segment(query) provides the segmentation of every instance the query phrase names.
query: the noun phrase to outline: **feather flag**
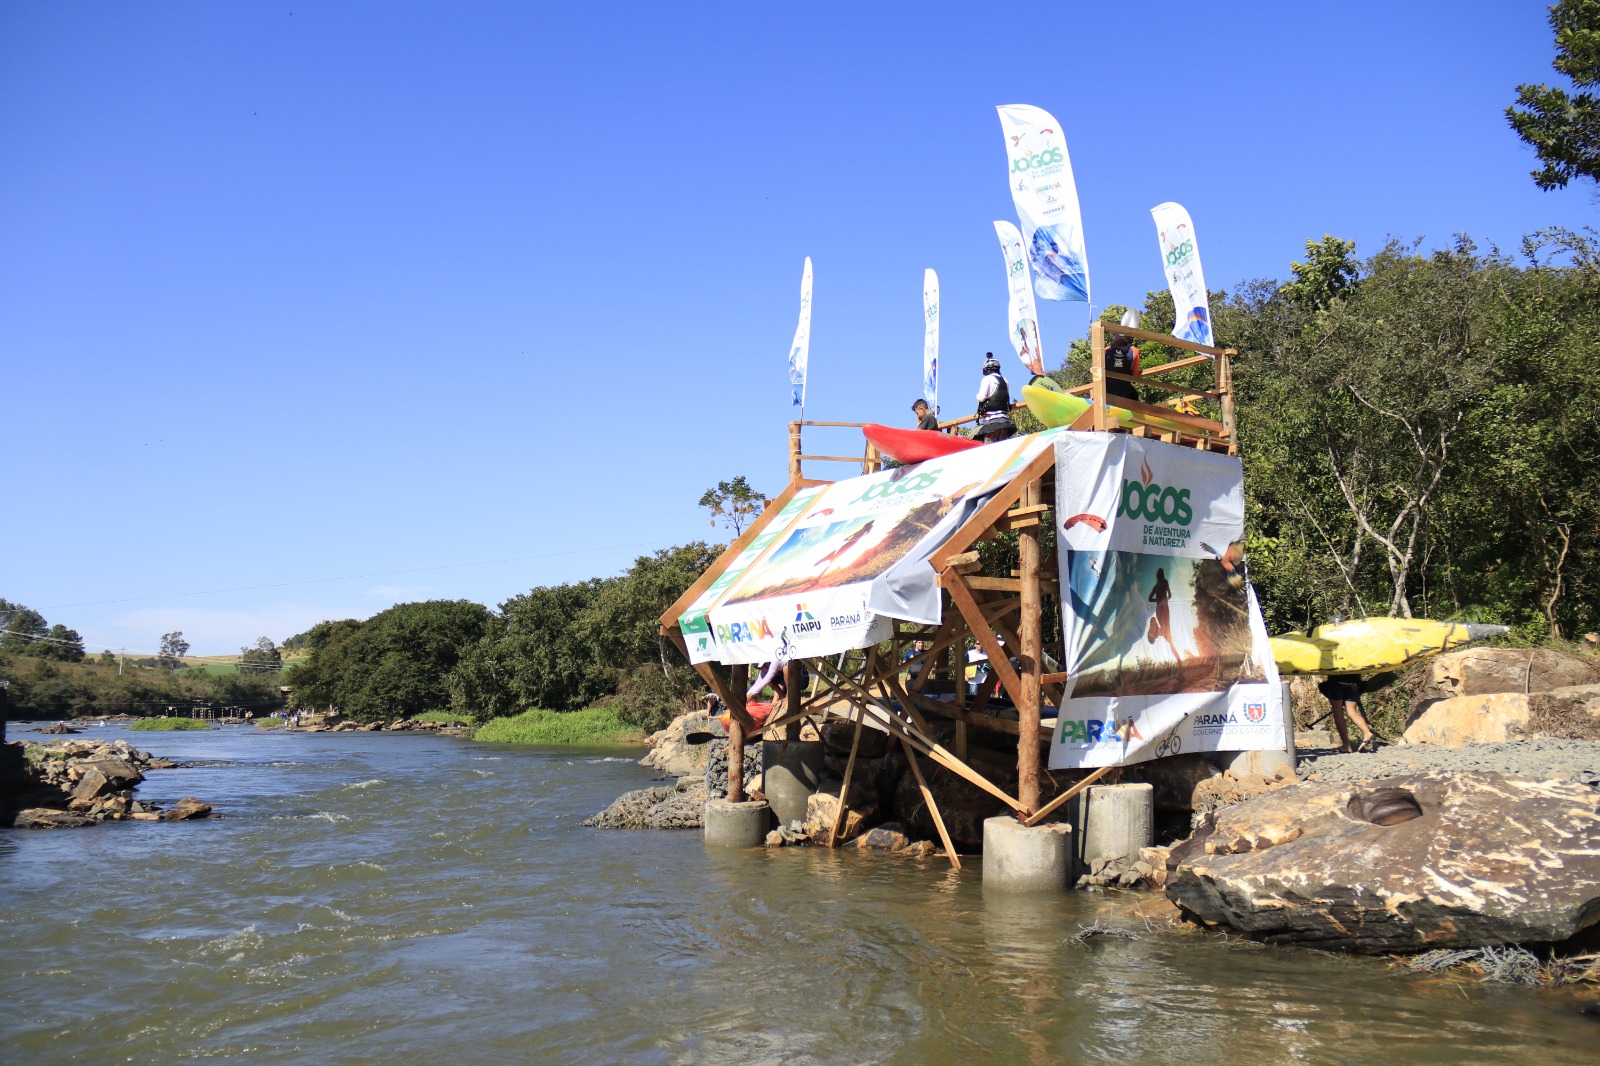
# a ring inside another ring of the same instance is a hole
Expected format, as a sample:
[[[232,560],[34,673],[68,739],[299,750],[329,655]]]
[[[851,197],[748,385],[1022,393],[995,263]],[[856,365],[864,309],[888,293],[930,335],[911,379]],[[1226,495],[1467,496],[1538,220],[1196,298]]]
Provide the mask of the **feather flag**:
[[[1039,299],[1087,302],[1091,295],[1080,208],[1064,137],[1053,115],[1030,105],[1008,105],[998,107],[1010,166],[1009,183],[1033,273],[1033,285]]]

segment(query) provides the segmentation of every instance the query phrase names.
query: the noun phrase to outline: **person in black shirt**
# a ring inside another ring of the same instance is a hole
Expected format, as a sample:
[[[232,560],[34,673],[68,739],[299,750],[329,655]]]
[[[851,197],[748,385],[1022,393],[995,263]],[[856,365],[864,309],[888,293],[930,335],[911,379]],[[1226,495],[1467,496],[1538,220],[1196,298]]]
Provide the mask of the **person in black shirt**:
[[[925,399],[917,399],[912,406],[913,413],[918,417],[917,428],[921,430],[938,431],[939,425],[937,417],[929,408]]]

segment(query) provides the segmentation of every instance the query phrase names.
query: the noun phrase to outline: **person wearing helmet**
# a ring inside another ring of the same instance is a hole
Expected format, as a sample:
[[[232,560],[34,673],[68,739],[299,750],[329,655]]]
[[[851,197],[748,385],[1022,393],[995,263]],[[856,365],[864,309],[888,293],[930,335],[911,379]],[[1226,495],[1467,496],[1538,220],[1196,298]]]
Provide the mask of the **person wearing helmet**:
[[[937,416],[931,411],[925,399],[918,398],[912,406],[912,411],[917,417],[917,428],[920,430],[937,431],[939,427]]]
[[[983,366],[983,377],[977,394],[978,406],[978,419],[975,437],[988,442],[1003,440],[1011,437],[1016,433],[1016,428],[1009,415],[1011,404],[1008,384],[1001,373],[999,361],[995,359],[992,352],[987,352]]]

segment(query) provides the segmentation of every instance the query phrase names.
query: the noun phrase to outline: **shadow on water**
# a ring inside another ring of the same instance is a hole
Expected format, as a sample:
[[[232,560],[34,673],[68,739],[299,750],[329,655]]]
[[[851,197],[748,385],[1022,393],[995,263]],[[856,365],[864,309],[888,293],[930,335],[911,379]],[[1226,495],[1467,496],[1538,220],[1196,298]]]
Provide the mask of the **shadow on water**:
[[[1021,898],[982,893],[977,861],[959,874],[938,863],[863,856],[852,850],[706,851],[696,833],[587,831],[578,824],[621,791],[649,783],[631,751],[490,747],[448,738],[362,734],[268,736],[223,730],[129,738],[165,756],[213,763],[153,774],[140,792],[158,798],[197,794],[227,815],[205,823],[127,823],[59,833],[0,832],[0,990],[9,1004],[0,1045],[20,1062],[179,1060],[244,1054],[268,1063],[415,1059],[676,1062],[970,1063],[977,1057],[1023,1062],[1341,1063],[1592,1062],[1600,1027],[1566,994],[1483,987],[1454,977],[1412,978],[1375,961],[1265,948],[1208,933],[1152,931],[1124,914],[1132,897],[1092,894]],[[1068,939],[1094,921],[1133,928],[1143,939]]]

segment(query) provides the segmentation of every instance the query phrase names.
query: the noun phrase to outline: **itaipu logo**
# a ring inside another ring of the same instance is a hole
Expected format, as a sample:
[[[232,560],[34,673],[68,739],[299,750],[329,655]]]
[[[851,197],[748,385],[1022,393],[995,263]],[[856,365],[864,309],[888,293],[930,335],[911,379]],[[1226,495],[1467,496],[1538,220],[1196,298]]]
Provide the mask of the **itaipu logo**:
[[[1131,716],[1119,723],[1113,718],[1103,720],[1097,719],[1061,719],[1059,741],[1063,743],[1073,741],[1084,743],[1118,743],[1144,739],[1137,729]]]
[[[807,609],[807,605],[803,602],[795,604],[796,612],[790,631],[796,635],[822,632],[822,622],[814,617]]]
[[[1180,489],[1157,484],[1146,457],[1141,464],[1140,481],[1124,481],[1117,516],[1174,524],[1186,527],[1193,521],[1193,512],[1190,501],[1191,491],[1187,488]]]
[[[1026,157],[1020,157],[1014,160],[1011,170],[1012,173],[1021,173],[1029,170],[1063,162],[1063,154],[1061,148],[1049,148]]]
[[[894,481],[882,481],[867,488],[865,492],[851,503],[860,503],[921,490],[930,487],[936,483],[937,475],[933,473],[920,473]]]
[[[763,639],[772,639],[774,635],[769,623],[762,618],[747,622],[735,622],[728,624],[720,624],[715,627],[718,640],[725,644],[735,644]]]

